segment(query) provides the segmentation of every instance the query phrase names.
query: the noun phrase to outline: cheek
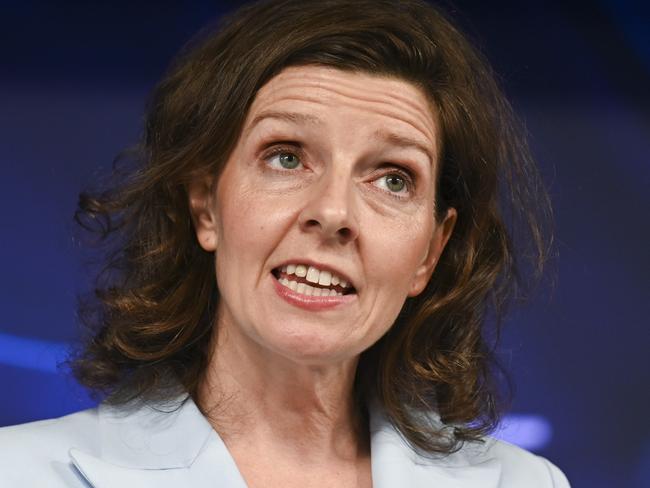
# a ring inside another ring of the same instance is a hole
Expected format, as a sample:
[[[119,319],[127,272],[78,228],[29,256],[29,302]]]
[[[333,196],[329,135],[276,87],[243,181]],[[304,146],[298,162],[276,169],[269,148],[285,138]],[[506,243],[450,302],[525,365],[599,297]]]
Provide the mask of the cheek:
[[[366,269],[369,281],[376,290],[371,296],[372,304],[370,313],[374,316],[371,320],[377,327],[377,332],[382,334],[391,327],[403,306],[410,290],[414,275],[420,265],[428,247],[429,241],[426,237],[426,232],[424,228],[418,230],[416,226],[395,225],[387,227],[376,225],[372,233],[372,240],[368,241]]]
[[[258,194],[250,189],[251,185],[243,174],[233,169],[227,174],[228,178],[223,178],[220,184],[216,206],[221,236],[222,240],[237,251],[237,246],[248,246],[257,241],[258,237],[265,233],[265,220],[261,209],[265,208],[263,200]]]
[[[286,208],[281,198],[275,198],[259,191],[252,191],[244,185],[237,187],[231,186],[221,193],[218,205],[219,210],[218,219],[219,223],[220,245],[217,251],[217,265],[221,275],[221,270],[228,270],[229,275],[238,274],[242,276],[228,276],[236,280],[244,276],[257,278],[260,269],[286,232],[286,222],[290,220],[290,208]]]
[[[220,186],[216,203],[215,210],[219,240],[216,252],[216,262],[217,278],[221,292],[227,296],[231,294],[227,290],[239,288],[239,284],[244,277],[249,276],[251,272],[246,272],[247,261],[255,251],[256,243],[260,235],[264,235],[263,222],[256,221],[255,203],[250,200],[233,178],[230,178],[228,185]]]
[[[419,223],[417,218],[412,218],[407,224],[400,220],[376,222],[368,231],[368,243],[369,253],[372,257],[369,264],[374,273],[380,273],[383,279],[390,279],[395,285],[409,282],[425,256],[429,247],[431,231],[430,226],[425,223]]]

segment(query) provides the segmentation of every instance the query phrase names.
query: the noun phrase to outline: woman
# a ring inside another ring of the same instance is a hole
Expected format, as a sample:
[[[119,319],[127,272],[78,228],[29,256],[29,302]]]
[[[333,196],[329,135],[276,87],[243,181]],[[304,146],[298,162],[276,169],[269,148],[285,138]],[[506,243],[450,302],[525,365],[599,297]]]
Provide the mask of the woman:
[[[522,221],[541,265],[547,248],[542,233],[546,200],[508,107],[483,59],[439,12],[420,1],[283,0],[250,5],[231,16],[218,32],[205,35],[182,54],[152,96],[136,167],[121,175],[113,187],[97,195],[82,195],[78,220],[87,229],[100,232],[113,251],[97,288],[98,303],[84,317],[93,330],[86,346],[71,363],[78,380],[107,398],[101,407],[62,418],[2,430],[2,486],[193,486],[532,487],[569,486],[561,472],[546,460],[484,436],[500,419],[490,345],[482,332],[487,314],[500,315],[516,274],[515,243],[503,220]]]

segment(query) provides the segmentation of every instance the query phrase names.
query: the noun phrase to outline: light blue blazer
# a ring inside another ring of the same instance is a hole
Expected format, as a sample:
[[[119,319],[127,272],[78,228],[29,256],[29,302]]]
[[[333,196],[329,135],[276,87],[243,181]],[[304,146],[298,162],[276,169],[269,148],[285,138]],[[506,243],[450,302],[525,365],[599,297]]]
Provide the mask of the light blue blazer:
[[[104,405],[57,419],[36,422],[0,429],[0,487],[58,488],[63,487],[124,488],[246,488],[246,484],[224,443],[190,398],[181,407],[170,413],[150,407],[142,407],[130,412]],[[458,452],[445,458],[432,460],[419,455],[410,449],[383,415],[375,409],[370,411],[372,483],[374,488],[564,488],[570,486],[561,471],[548,461],[512,445],[491,439],[482,444],[468,444]]]

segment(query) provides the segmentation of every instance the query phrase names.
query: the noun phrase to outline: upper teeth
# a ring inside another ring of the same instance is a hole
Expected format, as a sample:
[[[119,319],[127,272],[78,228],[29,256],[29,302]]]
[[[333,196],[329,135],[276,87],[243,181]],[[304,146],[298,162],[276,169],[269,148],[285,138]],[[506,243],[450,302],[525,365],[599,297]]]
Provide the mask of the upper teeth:
[[[338,285],[343,288],[347,288],[350,286],[348,282],[329,271],[321,270],[312,266],[307,266],[300,264],[289,264],[281,268],[282,271],[288,275],[294,274],[299,277],[304,277],[309,282],[321,285],[323,286]]]

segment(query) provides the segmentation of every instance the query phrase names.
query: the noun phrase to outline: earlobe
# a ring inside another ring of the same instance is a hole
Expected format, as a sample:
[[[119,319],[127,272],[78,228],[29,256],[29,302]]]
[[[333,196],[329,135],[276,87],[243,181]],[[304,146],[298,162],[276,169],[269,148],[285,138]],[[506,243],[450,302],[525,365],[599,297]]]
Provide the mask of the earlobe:
[[[438,256],[432,248],[425,259],[425,260],[418,268],[413,278],[408,295],[410,297],[418,296],[424,289],[428,283],[431,276],[432,275],[436,265]]]
[[[216,221],[211,209],[212,195],[212,181],[208,178],[198,178],[189,183],[187,188],[189,203],[189,208],[198,243],[205,251],[212,252],[216,250],[218,242],[218,235]]]
[[[449,208],[444,219],[441,223],[437,223],[432,237],[428,251],[426,256],[414,275],[408,295],[410,297],[414,297],[418,295],[424,290],[430,279],[436,267],[438,260],[444,249],[453,231],[457,216],[456,208]]]

